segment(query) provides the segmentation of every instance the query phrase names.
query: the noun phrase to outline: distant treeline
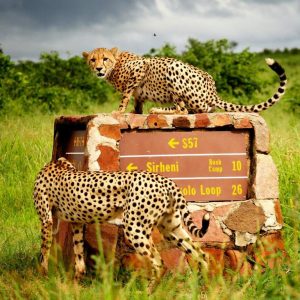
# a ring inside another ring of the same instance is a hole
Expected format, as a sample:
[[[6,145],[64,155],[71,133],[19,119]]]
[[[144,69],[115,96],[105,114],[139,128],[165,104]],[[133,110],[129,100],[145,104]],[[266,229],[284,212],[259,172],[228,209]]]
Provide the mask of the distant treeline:
[[[288,54],[286,55],[292,54],[290,55],[300,54],[300,48],[285,48],[282,50],[278,49],[272,50],[274,49],[267,49],[267,48],[262,51],[262,54],[273,54],[277,55],[284,54]]]
[[[56,112],[70,107],[80,112],[86,111],[91,105],[117,100],[118,95],[109,84],[98,79],[91,73],[83,59],[77,56],[66,59],[60,58],[58,52],[42,53],[38,62],[26,61],[13,62],[0,48],[0,113],[23,113],[39,111],[48,112]],[[236,43],[225,39],[202,42],[194,39],[189,39],[186,46],[186,50],[181,53],[177,53],[176,48],[167,43],[161,49],[151,49],[145,56],[163,56],[174,57],[200,68],[212,75],[216,82],[217,88],[220,94],[228,99],[237,99],[236,102],[245,103],[251,98],[254,92],[261,89],[262,85],[257,76],[258,71],[255,61],[257,54],[251,52],[247,49],[240,52],[235,52]],[[298,49],[282,50],[296,53],[300,52],[299,48]],[[263,54],[271,54],[272,50],[265,49]]]

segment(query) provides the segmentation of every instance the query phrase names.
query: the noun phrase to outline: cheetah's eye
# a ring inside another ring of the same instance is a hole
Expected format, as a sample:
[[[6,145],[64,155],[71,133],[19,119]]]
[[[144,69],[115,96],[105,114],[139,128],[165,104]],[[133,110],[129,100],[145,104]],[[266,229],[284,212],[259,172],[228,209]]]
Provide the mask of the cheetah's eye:
[[[109,58],[104,57],[103,60],[104,62],[109,60],[107,59]]]
[[[89,61],[94,62],[97,60],[94,58],[93,58]]]

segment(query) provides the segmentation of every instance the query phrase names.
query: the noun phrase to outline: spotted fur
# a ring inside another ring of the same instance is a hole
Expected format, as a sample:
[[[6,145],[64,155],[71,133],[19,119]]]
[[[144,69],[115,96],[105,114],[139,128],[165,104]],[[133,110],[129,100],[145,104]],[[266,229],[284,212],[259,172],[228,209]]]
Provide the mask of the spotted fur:
[[[193,222],[183,195],[180,190],[173,181],[158,174],[146,172],[105,172],[79,171],[69,162],[65,158],[61,158],[57,161],[49,163],[40,171],[35,182],[34,193],[34,203],[42,225],[41,265],[43,271],[47,274],[49,252],[52,240],[53,216],[72,223],[75,260],[75,278],[79,279],[85,272],[83,244],[83,224],[102,223],[123,215],[124,234],[127,240],[136,251],[149,259],[153,267],[152,281],[156,281],[162,273],[162,260],[152,240],[151,235],[153,227],[157,226],[166,239],[172,242],[184,251],[192,256],[205,266],[205,262],[202,258],[203,253],[194,243],[183,226],[182,220],[190,233],[197,237],[201,237],[206,233],[209,223],[209,214],[204,215],[201,229],[197,228]]]
[[[213,111],[216,107],[231,112],[259,112],[268,108],[276,103],[283,95],[285,91],[287,80],[284,70],[279,63],[270,58],[266,58],[266,62],[271,69],[277,73],[280,79],[280,86],[275,94],[268,100],[259,104],[245,106],[229,103],[222,100],[218,95],[216,90],[215,83],[211,75],[193,66],[171,58],[158,57],[148,58],[143,57],[127,52],[120,52],[116,47],[110,50],[105,48],[98,48],[90,52],[83,52],[83,55],[86,59],[92,71],[94,71],[99,78],[104,78],[123,94],[119,109],[120,113],[125,111],[131,96],[135,99],[134,113],[142,113],[142,108],[144,101],[149,100],[160,103],[171,103],[175,106],[168,108],[154,108],[149,112],[153,113],[174,114],[186,114],[190,112],[199,113]]]

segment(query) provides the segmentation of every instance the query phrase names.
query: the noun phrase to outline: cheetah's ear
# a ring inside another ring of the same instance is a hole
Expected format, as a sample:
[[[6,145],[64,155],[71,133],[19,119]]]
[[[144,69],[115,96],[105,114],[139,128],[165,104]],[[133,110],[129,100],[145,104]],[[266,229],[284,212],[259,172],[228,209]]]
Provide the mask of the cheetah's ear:
[[[117,58],[119,56],[120,52],[120,51],[117,47],[113,47],[115,48],[110,49],[110,51],[115,58]]]
[[[82,55],[86,60],[88,57],[89,53],[85,51],[83,53],[82,51]]]

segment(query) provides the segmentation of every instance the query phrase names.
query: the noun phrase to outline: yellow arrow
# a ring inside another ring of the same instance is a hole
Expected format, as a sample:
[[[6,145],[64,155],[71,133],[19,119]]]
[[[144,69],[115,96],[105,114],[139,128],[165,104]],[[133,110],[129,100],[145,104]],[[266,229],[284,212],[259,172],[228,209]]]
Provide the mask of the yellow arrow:
[[[126,168],[127,171],[134,171],[138,170],[138,167],[136,166],[132,163],[130,163]]]
[[[175,149],[177,145],[178,146],[179,145],[179,141],[178,141],[174,138],[173,138],[169,140],[168,144],[171,148]]]

